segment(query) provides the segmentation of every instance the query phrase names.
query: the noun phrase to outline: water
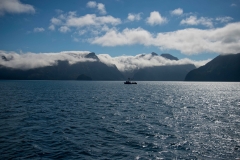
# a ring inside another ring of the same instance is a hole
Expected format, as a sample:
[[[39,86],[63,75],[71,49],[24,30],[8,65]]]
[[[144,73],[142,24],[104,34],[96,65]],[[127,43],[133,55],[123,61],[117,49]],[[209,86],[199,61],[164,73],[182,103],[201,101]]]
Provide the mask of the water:
[[[97,82],[93,81],[89,82],[71,81],[0,81],[0,159],[233,159],[240,158],[240,83],[217,83],[183,82],[140,82],[136,85],[124,85],[123,82]]]

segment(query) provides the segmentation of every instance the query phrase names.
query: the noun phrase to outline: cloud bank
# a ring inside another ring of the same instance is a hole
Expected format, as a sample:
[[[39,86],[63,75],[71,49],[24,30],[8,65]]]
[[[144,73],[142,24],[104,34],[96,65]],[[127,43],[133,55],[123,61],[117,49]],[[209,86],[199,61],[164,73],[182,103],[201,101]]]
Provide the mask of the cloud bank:
[[[141,28],[135,28],[131,29],[127,28],[121,31],[115,29],[111,29],[107,31],[104,35],[95,37],[96,38],[89,39],[89,43],[96,44],[103,46],[119,46],[128,45],[139,44],[147,46],[156,46],[163,50],[177,50],[184,54],[188,55],[199,54],[204,52],[207,53],[216,53],[220,54],[239,53],[240,51],[240,22],[235,23],[230,23],[225,26],[221,28],[207,29],[188,28],[176,31],[153,34],[146,30]]]
[[[35,13],[35,10],[33,6],[28,4],[24,4],[22,3],[18,0],[0,0],[0,16],[5,14],[6,13]]]
[[[51,30],[55,30],[57,26],[59,28],[57,29],[61,32],[65,33],[71,30],[71,28],[79,29],[82,28],[92,27],[99,28],[103,27],[107,25],[115,26],[121,24],[121,19],[117,18],[114,17],[109,15],[105,16],[98,16],[94,14],[87,14],[83,16],[77,16],[76,12],[69,12],[65,14],[61,14],[57,17],[53,17],[50,21],[50,24],[49,29]]]
[[[111,57],[110,55],[106,54],[99,54],[98,56],[101,61],[106,64],[111,66],[112,65],[114,64],[121,72],[127,71],[131,71],[137,69],[145,68],[145,67],[164,66],[178,65],[189,64],[193,64],[197,67],[203,66],[204,65],[211,60],[211,59],[200,61],[194,61],[187,58],[181,59],[177,61],[167,59],[161,56],[153,56],[150,54],[141,54],[134,56],[127,56]]]
[[[27,70],[25,69],[30,69],[42,67],[49,66],[57,65],[58,61],[62,61],[66,60],[70,63],[68,64],[73,64],[78,62],[95,61],[94,59],[89,58],[85,58],[85,56],[89,53],[91,52],[87,51],[65,51],[57,53],[29,53],[19,54],[15,52],[12,52],[0,51],[0,65],[12,68],[20,69]]]
[[[217,53],[219,54],[240,53],[240,22],[230,23],[226,25],[224,24],[233,20],[233,17],[225,16],[212,18],[206,17],[198,17],[190,13],[183,13],[183,8],[177,8],[170,11],[170,14],[174,16],[179,16],[184,15],[184,18],[180,20],[179,24],[182,27],[198,27],[196,28],[186,28],[173,31],[155,33],[141,27],[135,28],[124,28],[125,22],[130,22],[139,21],[142,19],[143,13],[129,13],[124,22],[119,18],[114,17],[110,15],[106,15],[100,16],[95,14],[77,15],[77,12],[68,12],[66,13],[59,11],[57,16],[50,19],[50,24],[48,29],[53,31],[57,30],[62,33],[70,33],[73,41],[78,42],[82,41],[106,47],[127,46],[138,44],[146,46],[157,46],[161,51],[176,50],[184,54],[189,55],[205,53]],[[149,17],[145,18],[146,27],[148,25],[157,27],[157,25],[161,25],[170,22],[167,18],[162,16],[158,11],[151,11]],[[106,9],[104,5],[95,1],[89,1],[85,7],[98,9],[99,13],[102,8]],[[224,27],[214,28],[214,24],[225,25]],[[204,29],[200,28],[204,25]],[[122,26],[118,25],[122,24]]]
[[[42,67],[49,66],[57,65],[58,61],[67,61],[72,64],[79,62],[87,62],[85,61],[92,62],[97,60],[84,57],[91,52],[87,51],[66,51],[55,53],[29,53],[19,54],[15,52],[0,51],[0,66],[3,66],[17,69],[21,69],[25,70],[30,69]],[[138,69],[146,67],[160,66],[177,65],[189,64],[193,64],[197,67],[204,65],[211,60],[199,61],[195,61],[185,58],[186,59],[181,59],[177,61],[166,59],[160,56],[152,56],[152,54],[141,54],[134,56],[124,56],[112,57],[107,54],[99,54],[98,57],[100,61],[110,66],[116,65],[116,66],[121,72],[135,70],[133,69]]]

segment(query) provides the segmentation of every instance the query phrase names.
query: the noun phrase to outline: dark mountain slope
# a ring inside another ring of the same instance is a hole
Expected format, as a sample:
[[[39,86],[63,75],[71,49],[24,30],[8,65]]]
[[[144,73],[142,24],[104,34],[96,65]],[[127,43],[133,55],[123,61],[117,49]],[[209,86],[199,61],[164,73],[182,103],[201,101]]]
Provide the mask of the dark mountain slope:
[[[97,61],[91,62],[79,62],[72,65],[70,65],[68,61],[58,61],[58,64],[54,66],[49,66],[38,68],[26,70],[8,68],[6,67],[0,66],[0,79],[21,80],[76,80],[79,76],[83,74],[89,77],[93,80],[123,80],[124,78],[123,76],[117,68],[116,66],[108,66],[105,64],[99,61],[98,57],[94,53],[90,53],[85,57],[94,59]]]
[[[193,65],[191,64],[187,64],[185,65],[167,66],[161,66],[149,67],[141,69],[140,69],[136,72],[134,76],[134,80],[147,81],[183,81],[187,73],[193,69],[197,68]]]
[[[204,66],[200,67],[189,72],[186,76],[185,80],[188,81],[240,81],[240,53],[237,54],[221,55],[215,58]]]
[[[186,64],[184,65],[179,65],[161,66],[157,66],[142,68],[134,71],[133,79],[135,80],[146,81],[183,81],[187,73],[192,70],[196,68],[194,65],[190,64]],[[176,61],[179,59],[169,54],[163,54],[159,55],[167,59]],[[156,53],[154,52],[153,52],[151,53],[152,57],[160,56]]]
[[[164,53],[166,54],[161,54],[161,56],[167,59],[174,60],[180,60],[178,58],[173,56],[170,54]]]

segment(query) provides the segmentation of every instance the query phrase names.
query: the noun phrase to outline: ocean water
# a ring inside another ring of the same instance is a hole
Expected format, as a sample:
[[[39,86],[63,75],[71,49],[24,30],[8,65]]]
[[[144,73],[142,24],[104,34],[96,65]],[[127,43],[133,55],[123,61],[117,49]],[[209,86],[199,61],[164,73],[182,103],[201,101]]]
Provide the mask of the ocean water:
[[[0,81],[0,159],[235,159],[240,158],[240,83],[188,82],[140,82],[136,85],[125,85],[121,82],[73,81]]]

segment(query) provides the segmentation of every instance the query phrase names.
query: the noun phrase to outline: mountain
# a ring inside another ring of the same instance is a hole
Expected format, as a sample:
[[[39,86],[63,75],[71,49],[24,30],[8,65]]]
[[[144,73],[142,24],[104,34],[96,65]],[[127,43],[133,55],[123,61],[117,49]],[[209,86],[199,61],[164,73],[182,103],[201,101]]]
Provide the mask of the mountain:
[[[93,52],[85,54],[78,54],[71,52],[66,54],[75,60],[82,59],[86,59],[86,61],[83,61],[72,64],[67,60],[58,60],[55,65],[35,68],[33,69],[29,69],[11,68],[1,65],[0,66],[0,79],[21,80],[124,80],[130,78],[135,80],[150,81],[183,81],[188,72],[196,68],[194,65],[190,64],[180,65],[158,66],[146,67],[144,68],[140,67],[136,67],[136,69],[123,71],[121,73],[115,65],[108,65],[102,62],[97,55]],[[140,55],[138,60],[144,59],[146,61],[157,63],[156,62],[157,59],[163,59],[159,57],[161,57],[173,61],[178,61],[178,59],[170,54],[163,54],[159,55],[153,51],[151,54],[144,55]],[[0,59],[4,65],[12,63],[11,60],[17,61],[16,57],[9,55],[6,56],[2,55]]]
[[[154,52],[152,52],[151,55],[154,56],[158,56],[158,54]]]
[[[205,65],[196,69],[193,70],[188,73],[185,78],[186,81],[240,81],[240,53],[236,54],[222,55],[218,56],[211,61]]]
[[[177,60],[175,61],[180,60],[178,58],[173,56],[170,54],[164,53],[166,54],[161,54],[161,56],[167,59],[173,60]]]
[[[164,66],[160,66],[148,67],[140,69],[134,74],[133,78],[134,80],[145,81],[183,81],[188,72],[196,68],[194,65],[190,64],[185,64],[187,65],[182,65]]]
[[[84,62],[80,62],[70,65],[68,61],[58,61],[57,65],[38,68],[25,70],[9,68],[2,66],[0,66],[0,79],[22,80],[75,80],[83,78],[81,75],[84,75],[90,79],[95,80],[124,80],[124,78],[120,71],[119,71],[115,65],[111,66],[107,66],[106,64],[101,62],[96,55],[92,52],[85,56],[87,58],[91,58],[96,60],[92,62],[88,61]],[[12,61],[5,58],[7,57],[3,57],[1,58],[10,63]]]
[[[147,67],[136,70],[132,73],[134,73],[133,78],[134,80],[143,81],[183,81],[188,72],[196,68],[193,64],[185,64],[183,65],[175,65],[163,66],[159,66]],[[179,59],[169,54],[163,54],[159,55],[167,59],[176,61]],[[157,53],[153,52],[151,54],[152,57],[157,56],[159,56]]]
[[[86,74],[82,74],[78,76],[77,79],[78,80],[92,80],[92,78],[85,75]]]

